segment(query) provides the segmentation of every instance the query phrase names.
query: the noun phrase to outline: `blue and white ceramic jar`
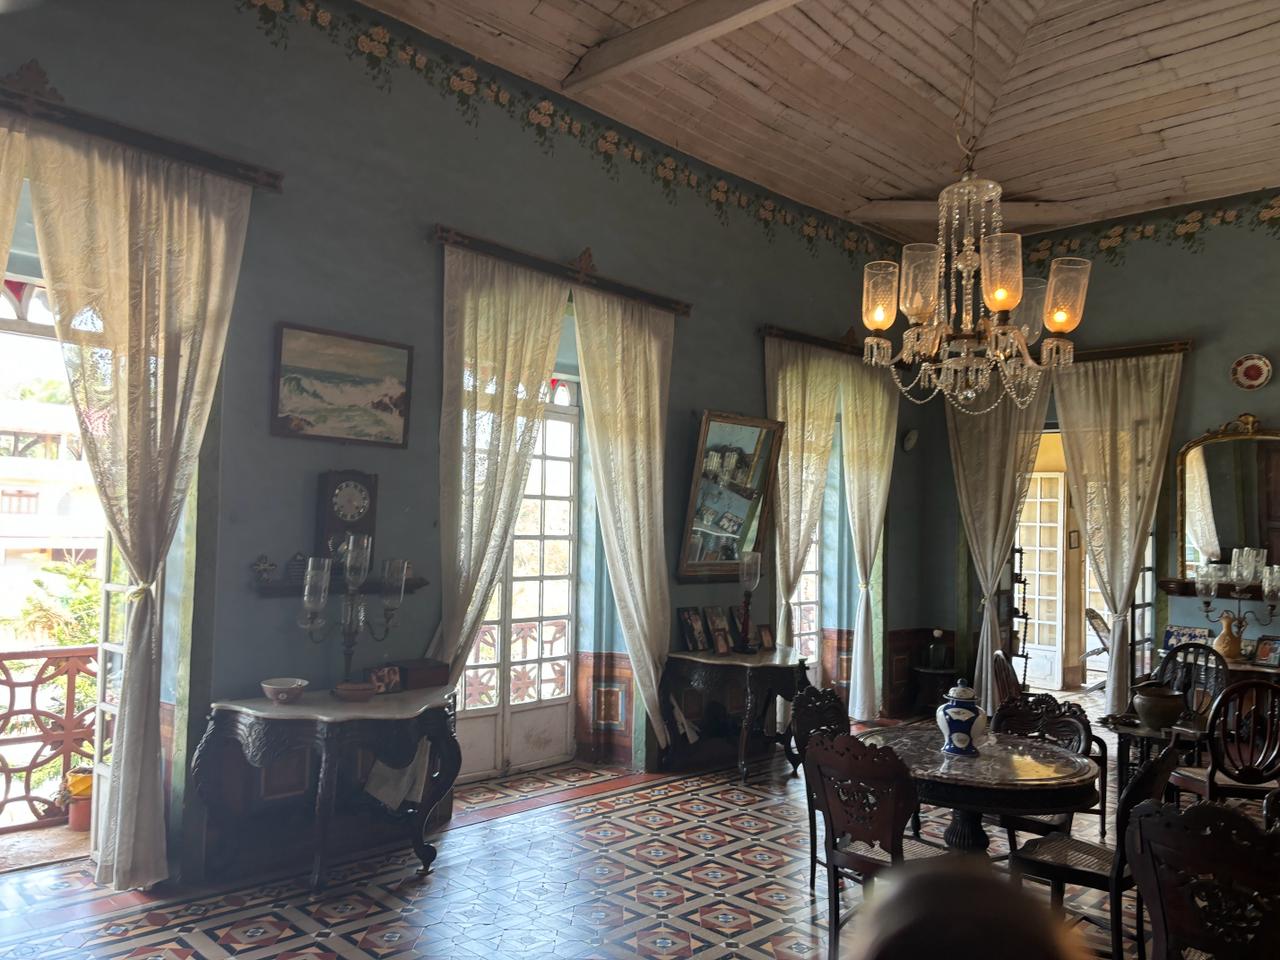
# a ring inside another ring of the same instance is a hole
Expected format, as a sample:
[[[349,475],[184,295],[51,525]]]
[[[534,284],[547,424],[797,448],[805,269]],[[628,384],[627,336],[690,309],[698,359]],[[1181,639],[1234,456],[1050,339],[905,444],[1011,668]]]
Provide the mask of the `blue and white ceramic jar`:
[[[984,736],[987,725],[987,716],[978,704],[976,692],[965,680],[960,680],[947,692],[947,700],[936,710],[936,721],[945,739],[942,749],[945,753],[961,756],[977,756],[979,752],[975,744]]]

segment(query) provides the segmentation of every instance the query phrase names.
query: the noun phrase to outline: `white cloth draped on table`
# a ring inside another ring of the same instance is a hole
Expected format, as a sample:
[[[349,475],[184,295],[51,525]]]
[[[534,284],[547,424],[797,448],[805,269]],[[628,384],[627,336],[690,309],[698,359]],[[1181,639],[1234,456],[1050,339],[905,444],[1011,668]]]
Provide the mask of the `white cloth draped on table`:
[[[583,402],[583,419],[592,468],[603,546],[622,631],[639,694],[653,726],[660,747],[666,748],[670,736],[662,717],[658,687],[670,640],[669,574],[665,552],[663,468],[674,317],[671,313],[628,299],[576,286],[573,295]]]
[[[993,656],[999,645],[999,625],[995,596],[1003,566],[1010,556],[1044,424],[1050,393],[1049,382],[1043,382],[1028,405],[1021,410],[1007,397],[986,414],[974,415],[959,412],[948,402],[946,409],[951,456],[960,510],[973,562],[983,594],[982,621],[973,681],[982,706],[990,715],[996,707]],[[972,404],[976,410],[988,407],[1002,386],[994,384]]]
[[[1129,613],[1155,511],[1167,455],[1182,364],[1180,353],[1077,363],[1055,372],[1055,391],[1070,490],[1083,526],[1091,568],[1112,618],[1107,689],[1107,712],[1119,715],[1129,708],[1130,656]]]
[[[440,434],[440,508],[442,599],[442,621],[427,654],[450,665],[449,685],[458,681],[491,595],[498,581],[524,489],[535,440],[543,422],[548,390],[569,295],[569,284],[557,278],[449,245],[445,247],[442,404]]]
[[[85,452],[115,547],[134,581],[126,628],[124,667],[107,802],[100,812],[98,882],[121,890],[149,886],[167,877],[160,725],[161,626],[155,584],[175,532],[194,472],[218,377],[241,261],[251,196],[250,187],[161,157],[34,122],[29,129],[29,170],[37,241]]]
[[[789,603],[799,581],[808,549],[821,518],[822,503],[833,440],[841,376],[838,356],[834,352],[771,336],[764,339],[768,417],[785,423],[777,466],[777,487],[775,497],[775,591],[777,639],[780,644],[793,645]]]
[[[886,371],[869,367],[856,357],[845,357],[840,364],[842,454],[847,506],[859,579],[859,597],[851,655],[849,702],[849,717],[864,722],[877,718],[880,710],[875,679],[870,578],[881,539],[894,458],[899,394]]]
[[[1185,463],[1185,484],[1186,498],[1185,515],[1187,536],[1203,560],[1221,560],[1221,549],[1217,529],[1205,456],[1205,447],[1199,446],[1189,451]]]
[[[0,112],[0,273],[7,263],[10,247],[16,223],[17,210],[20,200],[22,185],[26,175],[26,138],[27,120],[14,114]]]

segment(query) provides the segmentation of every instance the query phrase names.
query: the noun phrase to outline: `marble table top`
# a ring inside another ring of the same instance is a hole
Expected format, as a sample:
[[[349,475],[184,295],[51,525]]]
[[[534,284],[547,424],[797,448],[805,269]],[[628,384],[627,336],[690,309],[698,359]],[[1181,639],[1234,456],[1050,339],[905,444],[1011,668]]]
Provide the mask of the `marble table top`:
[[[305,692],[298,702],[284,704],[276,703],[264,697],[217,701],[211,704],[211,710],[238,712],[268,720],[305,720],[332,723],[359,720],[408,720],[428,709],[443,706],[453,691],[447,687],[434,687],[379,695],[363,703],[339,700],[327,690]]]
[[[794,649],[784,650],[780,648],[773,650],[761,650],[754,654],[733,653],[725,654],[717,654],[711,651],[673,651],[668,655],[668,659],[678,659],[705,664],[754,667],[765,666],[796,667],[802,660],[794,655]]]
[[[977,744],[981,755],[974,757],[963,757],[942,753],[943,738],[939,730],[931,725],[909,725],[876,729],[862,735],[862,739],[877,746],[890,746],[908,766],[914,779],[989,789],[1012,790],[1037,790],[1083,786],[1093,783],[1099,774],[1093,761],[1058,746],[1008,734],[992,734],[988,742]]]

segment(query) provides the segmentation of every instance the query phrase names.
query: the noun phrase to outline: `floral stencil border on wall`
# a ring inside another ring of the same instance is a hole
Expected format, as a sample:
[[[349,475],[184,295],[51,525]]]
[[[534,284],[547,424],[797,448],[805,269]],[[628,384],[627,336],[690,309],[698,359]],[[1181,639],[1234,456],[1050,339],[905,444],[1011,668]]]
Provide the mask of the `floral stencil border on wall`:
[[[627,170],[645,174],[672,204],[683,194],[694,195],[713,208],[722,222],[746,217],[771,238],[783,230],[796,235],[815,253],[821,244],[841,250],[851,258],[896,258],[899,245],[852,224],[732,179],[709,167],[690,163],[656,141],[643,138],[575,104],[551,99],[544,91],[517,88],[506,74],[475,61],[464,61],[435,46],[427,49],[407,27],[402,32],[372,20],[360,12],[342,12],[313,0],[236,0],[237,9],[255,13],[257,24],[274,46],[285,47],[292,29],[308,29],[324,35],[362,65],[378,89],[388,90],[397,75],[412,75],[454,103],[468,124],[478,123],[483,111],[500,113],[517,122],[548,152],[565,142],[592,154],[612,178]]]

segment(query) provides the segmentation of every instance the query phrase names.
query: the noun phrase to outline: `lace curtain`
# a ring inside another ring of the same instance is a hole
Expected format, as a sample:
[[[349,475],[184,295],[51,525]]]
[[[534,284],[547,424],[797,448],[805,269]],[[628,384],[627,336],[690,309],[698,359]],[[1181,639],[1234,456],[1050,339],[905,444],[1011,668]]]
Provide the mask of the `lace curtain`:
[[[1044,383],[1025,409],[1020,409],[1007,399],[988,413],[976,416],[957,412],[950,404],[945,405],[954,476],[965,532],[983,594],[981,631],[976,658],[974,684],[983,707],[990,715],[996,707],[993,655],[1000,643],[999,622],[995,594],[1003,566],[1009,558],[1044,425],[1050,391]],[[988,406],[994,398],[989,391],[973,404],[978,410]]]
[[[1120,714],[1129,708],[1130,655],[1129,612],[1154,514],[1166,460],[1182,363],[1181,354],[1144,356],[1075,364],[1057,371],[1055,388],[1070,490],[1083,524],[1089,561],[1112,619],[1107,689],[1107,712]]]
[[[1186,508],[1186,533],[1203,560],[1221,560],[1221,548],[1217,530],[1205,457],[1205,447],[1194,447],[1188,454],[1185,464]],[[1180,543],[1178,549],[1184,549]]]
[[[872,624],[870,576],[880,544],[894,458],[899,396],[886,371],[870,368],[854,357],[840,358],[842,448],[847,510],[849,515],[856,563],[860,582],[850,670],[849,715],[856,720],[868,721],[880,715],[876,689]]]
[[[218,376],[240,266],[250,202],[251,188],[173,161],[58,128],[32,124],[29,135],[29,166],[37,241],[87,459],[116,549],[138,587],[131,593],[126,628],[124,670],[108,797],[101,810],[97,882],[121,889],[147,887],[167,877],[159,706],[161,637],[155,582],[172,540],[194,471]]]
[[[670,737],[662,718],[657,690],[671,635],[668,567],[665,552],[663,468],[674,318],[670,313],[634,301],[575,286],[574,298],[585,432],[591,458],[601,535],[612,589],[637,688],[661,747],[666,748]]]
[[[534,442],[541,425],[569,292],[567,282],[449,245],[445,247],[442,411],[440,433],[440,491],[442,586],[442,621],[427,654],[450,664],[450,686],[458,681],[484,612],[499,577],[526,480]]]
[[[14,114],[0,112],[0,273],[4,272],[16,223],[16,215],[26,171],[26,120]]]
[[[766,389],[769,417],[785,423],[777,467],[775,576],[777,637],[780,643],[791,645],[790,600],[798,584],[806,555],[820,519],[828,465],[833,439],[840,379],[837,358],[832,352],[785,340],[770,337],[765,340]]]

